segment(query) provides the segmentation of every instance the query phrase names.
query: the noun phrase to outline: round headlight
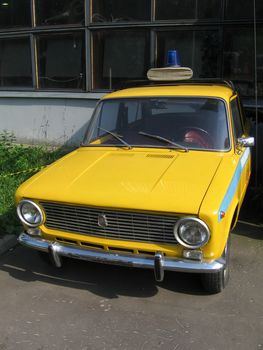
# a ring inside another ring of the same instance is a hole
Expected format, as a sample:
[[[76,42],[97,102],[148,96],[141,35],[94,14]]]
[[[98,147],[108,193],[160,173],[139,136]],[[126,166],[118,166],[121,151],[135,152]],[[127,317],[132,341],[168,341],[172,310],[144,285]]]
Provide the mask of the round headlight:
[[[32,201],[28,200],[23,200],[18,204],[17,211],[18,215],[21,221],[28,226],[32,227],[36,227],[42,224],[43,222],[43,216],[42,212],[40,208],[37,204]]]
[[[174,233],[175,237],[180,244],[188,248],[199,248],[207,243],[210,237],[210,231],[207,225],[201,220],[197,218],[188,217],[180,219],[176,222],[174,229]]]

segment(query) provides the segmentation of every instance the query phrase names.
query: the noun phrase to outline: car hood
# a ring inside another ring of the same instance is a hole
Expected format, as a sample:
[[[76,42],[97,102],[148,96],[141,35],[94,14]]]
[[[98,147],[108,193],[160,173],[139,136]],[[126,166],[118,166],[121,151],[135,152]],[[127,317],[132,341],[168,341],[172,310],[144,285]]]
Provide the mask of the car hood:
[[[94,206],[158,211],[197,214],[203,199],[220,163],[222,157],[221,153],[196,151],[183,152],[174,150],[118,149],[80,148],[44,169],[27,181],[18,189],[17,194],[18,199],[22,197],[42,200],[89,205]]]

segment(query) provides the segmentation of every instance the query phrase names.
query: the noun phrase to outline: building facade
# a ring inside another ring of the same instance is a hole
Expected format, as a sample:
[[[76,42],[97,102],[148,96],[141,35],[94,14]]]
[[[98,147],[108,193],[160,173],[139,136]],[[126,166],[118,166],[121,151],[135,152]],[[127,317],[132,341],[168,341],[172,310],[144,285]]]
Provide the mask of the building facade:
[[[257,177],[262,178],[262,169],[261,158],[263,143],[262,119],[263,107],[263,0],[176,0],[0,0],[0,131],[7,130],[13,132],[19,142],[33,143],[42,142],[58,144],[69,143],[78,144],[86,128],[95,105],[100,97],[107,92],[124,86],[128,81],[145,79],[146,73],[150,67],[163,66],[166,61],[166,54],[169,49],[177,49],[180,54],[181,65],[193,68],[195,78],[215,78],[230,79],[237,85],[242,97],[245,108],[251,120],[253,132],[256,137],[257,145],[255,159]]]

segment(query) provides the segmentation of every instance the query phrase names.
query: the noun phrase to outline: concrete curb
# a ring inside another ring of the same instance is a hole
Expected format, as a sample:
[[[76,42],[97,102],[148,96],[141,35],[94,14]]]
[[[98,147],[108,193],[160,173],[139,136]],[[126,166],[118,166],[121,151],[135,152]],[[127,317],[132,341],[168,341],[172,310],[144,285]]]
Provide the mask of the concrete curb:
[[[10,249],[14,247],[17,243],[17,236],[12,234],[8,234],[0,238],[0,256],[6,252]]]
[[[244,225],[251,226],[259,229],[263,229],[263,224],[256,224],[251,222],[240,220],[238,220],[238,223]]]

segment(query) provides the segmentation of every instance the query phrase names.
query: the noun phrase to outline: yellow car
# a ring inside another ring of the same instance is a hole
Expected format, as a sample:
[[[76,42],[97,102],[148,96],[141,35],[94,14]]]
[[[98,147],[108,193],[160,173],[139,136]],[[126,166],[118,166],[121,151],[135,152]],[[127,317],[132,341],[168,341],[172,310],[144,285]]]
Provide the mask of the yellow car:
[[[251,167],[250,146],[254,145],[254,139],[247,134],[247,126],[237,93],[231,84],[226,82],[190,82],[154,83],[121,90],[108,94],[98,103],[81,147],[42,170],[20,186],[16,194],[18,216],[25,227],[19,238],[21,244],[39,251],[48,256],[57,267],[62,266],[62,256],[95,262],[152,269],[157,281],[163,281],[165,270],[199,273],[205,289],[211,293],[220,292],[227,284],[229,273],[230,230],[235,226],[250,177]]]

